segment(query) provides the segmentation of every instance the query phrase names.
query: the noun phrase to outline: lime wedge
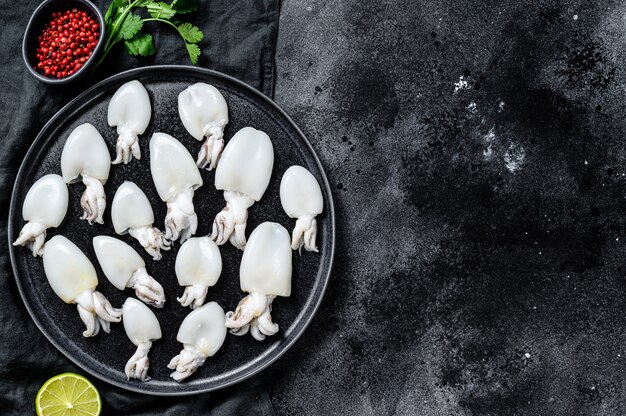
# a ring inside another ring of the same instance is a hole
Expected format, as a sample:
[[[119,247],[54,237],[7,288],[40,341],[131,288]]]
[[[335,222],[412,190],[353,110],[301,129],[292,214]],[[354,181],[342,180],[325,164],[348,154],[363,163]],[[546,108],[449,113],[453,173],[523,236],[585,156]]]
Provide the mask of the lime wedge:
[[[37,394],[35,404],[37,416],[96,416],[100,415],[102,405],[100,396],[94,385],[84,377],[80,375],[72,373],[64,373],[53,377],[44,383]]]

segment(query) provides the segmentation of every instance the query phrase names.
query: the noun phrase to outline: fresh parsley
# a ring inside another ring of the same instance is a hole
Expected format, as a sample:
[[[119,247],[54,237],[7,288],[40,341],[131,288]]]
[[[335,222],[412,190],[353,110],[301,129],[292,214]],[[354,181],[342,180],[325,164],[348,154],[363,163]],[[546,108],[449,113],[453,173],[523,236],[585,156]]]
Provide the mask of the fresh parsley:
[[[195,65],[198,61],[201,51],[198,45],[204,36],[200,29],[190,23],[178,21],[177,16],[194,12],[198,10],[197,0],[173,0],[169,3],[149,0],[113,0],[110,5],[105,15],[106,32],[105,45],[103,54],[98,63],[102,63],[105,58],[114,46],[122,41],[128,54],[135,56],[153,56],[156,52],[152,36],[142,31],[147,22],[159,22],[169,25],[177,31],[184,42],[191,61]],[[149,17],[144,17],[132,11],[140,12],[141,8],[145,10]]]

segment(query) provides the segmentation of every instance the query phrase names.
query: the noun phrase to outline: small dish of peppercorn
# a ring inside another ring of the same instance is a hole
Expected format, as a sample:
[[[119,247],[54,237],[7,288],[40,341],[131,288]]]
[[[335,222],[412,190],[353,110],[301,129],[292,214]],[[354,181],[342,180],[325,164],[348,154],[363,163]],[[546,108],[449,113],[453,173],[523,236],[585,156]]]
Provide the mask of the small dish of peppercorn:
[[[23,42],[23,57],[29,71],[40,81],[51,84],[66,84],[83,76],[97,62],[97,57],[103,46],[102,41],[105,37],[105,28],[104,19],[101,12],[94,4],[87,0],[46,0],[36,9],[31,18],[26,29]]]

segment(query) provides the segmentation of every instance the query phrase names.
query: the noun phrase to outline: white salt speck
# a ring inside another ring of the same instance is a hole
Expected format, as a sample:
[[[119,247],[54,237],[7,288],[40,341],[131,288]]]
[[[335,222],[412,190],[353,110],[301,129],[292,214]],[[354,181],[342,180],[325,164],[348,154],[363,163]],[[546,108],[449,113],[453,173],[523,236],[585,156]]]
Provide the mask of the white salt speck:
[[[476,113],[477,109],[477,104],[474,102],[470,102],[466,108],[469,112],[474,113]]]
[[[468,89],[470,88],[465,76],[461,75],[458,82],[454,84],[455,86],[453,94],[454,92],[454,94],[458,93],[459,90]]]
[[[578,15],[576,14],[574,15],[573,16],[573,20],[578,20]]]
[[[487,143],[492,143],[496,137],[495,130],[493,126],[488,132],[488,133],[483,136],[483,140]]]
[[[503,112],[505,108],[505,102],[501,100],[498,103],[498,112]]]
[[[512,173],[513,173],[520,169],[526,157],[524,148],[522,146],[511,144],[511,145],[504,155],[504,160],[506,168]]]
[[[588,161],[586,159],[584,162],[585,165],[588,165]]]
[[[591,390],[595,390],[595,386],[591,386]]]
[[[531,309],[536,310],[537,308],[537,306],[533,306],[533,308]]]
[[[529,353],[525,353],[524,355],[527,359],[530,358],[531,355]]]

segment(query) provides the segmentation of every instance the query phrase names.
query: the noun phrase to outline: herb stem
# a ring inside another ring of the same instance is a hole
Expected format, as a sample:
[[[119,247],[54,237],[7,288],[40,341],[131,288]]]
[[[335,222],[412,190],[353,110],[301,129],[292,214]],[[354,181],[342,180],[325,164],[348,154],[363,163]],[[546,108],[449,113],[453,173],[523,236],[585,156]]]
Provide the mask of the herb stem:
[[[177,26],[171,22],[167,20],[159,18],[145,18],[147,19],[142,19],[143,22],[157,21],[165,23],[173,27],[177,32],[179,31]]]
[[[111,32],[107,32],[107,37],[103,53],[101,57],[95,65],[96,69],[103,61],[109,52],[112,48],[117,42],[112,42],[113,39],[116,38],[118,33],[121,28],[121,25],[128,14],[137,3],[139,0],[132,1],[128,0],[128,4],[125,11],[119,16],[115,20],[112,25]]]

